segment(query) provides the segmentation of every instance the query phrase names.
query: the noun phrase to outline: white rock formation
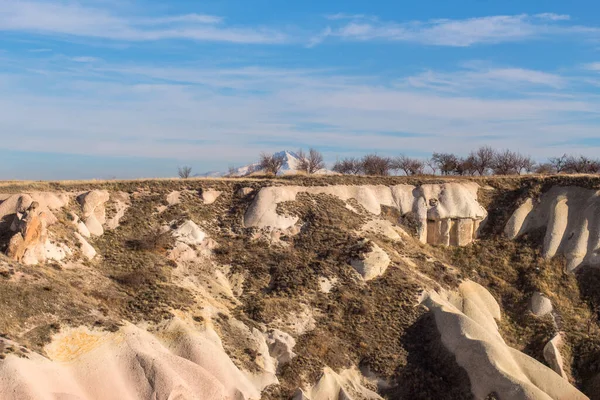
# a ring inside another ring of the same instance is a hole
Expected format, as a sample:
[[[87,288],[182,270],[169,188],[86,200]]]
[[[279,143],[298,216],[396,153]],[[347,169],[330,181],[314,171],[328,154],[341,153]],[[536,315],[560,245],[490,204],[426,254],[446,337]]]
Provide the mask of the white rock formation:
[[[173,236],[177,238],[177,240],[183,243],[190,245],[197,245],[201,243],[205,239],[206,235],[192,220],[188,220],[173,232]]]
[[[532,297],[530,301],[530,309],[532,313],[536,316],[541,317],[551,313],[553,311],[553,307],[550,299],[546,297],[541,293],[535,292]]]
[[[543,354],[544,358],[550,367],[557,373],[562,377],[566,379],[567,377],[566,373],[563,367],[563,360],[562,356],[560,352],[564,344],[562,334],[559,333],[552,339],[546,344],[543,350]]]
[[[93,246],[90,245],[87,241],[80,233],[76,232],[74,234],[80,245],[80,249],[83,255],[89,260],[93,259],[95,257],[97,253]]]
[[[172,192],[166,196],[166,200],[167,202],[170,206],[175,205],[180,203],[180,192],[178,191],[174,191]]]
[[[130,197],[128,193],[122,192],[114,192],[110,194],[110,198],[113,202],[115,209],[115,213],[112,217],[106,221],[106,228],[110,230],[116,229],[119,225],[121,220],[124,216],[126,211],[130,206]]]
[[[570,272],[582,265],[600,266],[600,200],[599,191],[577,187],[561,187],[557,186],[544,193],[538,201],[529,199],[514,212],[505,228],[505,233],[508,238],[514,239],[525,233],[544,227],[546,228],[543,253],[546,258],[551,258],[558,254],[566,256],[567,262],[567,268]]]
[[[382,399],[378,394],[369,389],[364,386],[364,378],[359,371],[355,368],[345,370],[338,374],[330,368],[326,367],[317,383],[314,386],[302,389],[298,389],[291,400],[369,400]]]
[[[363,278],[367,281],[378,277],[384,274],[388,267],[391,261],[387,253],[376,244],[371,242],[372,249],[368,252],[363,254],[361,258],[352,259],[350,263]]]
[[[499,305],[487,290],[474,282],[466,281],[460,285],[458,293],[429,293],[422,302],[433,312],[443,345],[455,355],[457,363],[466,370],[469,376],[473,395],[478,399],[484,399],[494,391],[501,399],[532,400],[568,399],[573,400],[588,398],[554,371],[530,357],[507,345],[501,337],[496,323],[501,317]]]
[[[214,203],[222,193],[221,191],[218,191],[210,189],[207,189],[202,191],[201,198],[205,204],[209,205]]]
[[[329,293],[338,281],[338,278],[334,277],[333,278],[319,277],[318,281],[319,285],[319,289],[321,292],[326,294]]]
[[[424,243],[448,245],[464,245],[471,242],[477,235],[480,222],[487,216],[487,212],[477,201],[478,184],[470,182],[450,182],[445,184],[414,186],[407,185],[385,186],[381,185],[349,186],[344,185],[307,187],[295,186],[266,187],[261,189],[245,214],[244,223],[247,227],[269,228],[286,230],[298,223],[298,217],[277,214],[277,204],[288,201],[294,201],[298,193],[325,194],[335,196],[344,201],[355,199],[369,214],[381,215],[381,205],[395,208],[403,215],[411,212],[415,214],[419,222],[419,239]]]
[[[267,344],[269,349],[269,353],[277,362],[277,367],[280,367],[285,364],[290,362],[297,355],[292,351],[296,344],[296,342],[294,338],[288,334],[277,329],[272,329],[267,333],[265,335]]]
[[[91,235],[96,236],[101,236],[104,232],[103,224],[106,222],[105,203],[109,200],[110,196],[109,192],[105,190],[94,190],[83,194],[78,197],[78,200],[81,205],[83,214],[82,218]]]
[[[60,334],[45,348],[48,358],[32,353],[28,354],[29,358],[21,358],[11,355],[0,361],[0,399],[44,400],[56,399],[57,393],[61,399],[96,400],[181,399],[200,400],[250,399],[258,400],[264,385],[256,382],[277,382],[273,374],[247,372],[239,369],[227,355],[216,332],[207,325],[202,331],[176,319],[153,334],[128,323],[117,332],[93,331],[83,328],[70,329]]]

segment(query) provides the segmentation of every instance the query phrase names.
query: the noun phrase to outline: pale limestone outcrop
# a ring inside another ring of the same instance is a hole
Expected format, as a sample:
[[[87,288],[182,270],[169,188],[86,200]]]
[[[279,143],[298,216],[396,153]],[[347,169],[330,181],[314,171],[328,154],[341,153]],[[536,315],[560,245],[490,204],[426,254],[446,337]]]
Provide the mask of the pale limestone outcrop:
[[[552,369],[562,377],[566,379],[567,377],[566,373],[563,366],[563,360],[562,356],[560,352],[562,348],[564,343],[562,334],[560,332],[552,339],[546,344],[543,350],[543,355],[545,360]]]
[[[543,256],[550,259],[556,255],[564,255],[567,260],[567,268],[570,272],[582,265],[600,266],[600,197],[598,191],[579,187],[565,187],[555,186],[545,193],[536,201],[529,199],[516,210],[509,220],[505,228],[505,233],[508,238],[514,239],[523,234],[542,228],[546,229],[543,247]]]
[[[122,192],[114,192],[110,194],[110,199],[112,200],[115,211],[114,215],[109,219],[106,220],[106,229],[113,230],[119,227],[120,221],[124,217],[125,213],[130,206],[130,197],[128,193]]]
[[[473,395],[478,399],[484,399],[491,393],[495,392],[501,399],[532,400],[568,399],[573,400],[588,398],[554,371],[530,357],[507,345],[501,337],[496,323],[501,317],[499,305],[487,290],[474,282],[466,281],[461,284],[457,293],[428,293],[423,302],[435,316],[435,321],[445,347],[456,357],[456,361],[469,375]]]
[[[180,197],[181,193],[178,191],[173,191],[166,196],[166,200],[169,206],[176,205],[180,203]]]
[[[204,203],[205,204],[209,205],[214,203],[222,193],[221,191],[218,191],[210,189],[204,189],[206,190],[202,190],[201,197]]]
[[[11,355],[0,361],[0,399],[55,399],[58,392],[60,397],[87,400],[187,399],[192,400],[223,400],[227,399],[260,400],[262,391],[267,384],[278,383],[273,371],[259,371],[249,372],[238,368],[226,353],[219,337],[209,323],[200,328],[176,318],[163,326],[156,327],[153,334],[132,324],[126,324],[116,332],[98,331],[85,328],[70,328],[57,335],[45,349],[46,357],[30,352],[27,359]],[[249,343],[254,343],[257,353],[261,355],[268,350],[265,339],[255,330],[250,333]],[[272,359],[260,363],[272,368]]]
[[[81,195],[77,198],[82,208],[82,219],[92,236],[101,236],[104,232],[103,226],[106,222],[105,204],[110,198],[109,192],[105,190],[94,190],[89,192],[88,192]]]
[[[408,185],[396,185],[391,187],[380,185],[348,186],[344,185],[307,187],[295,186],[265,187],[259,191],[244,217],[244,223],[246,227],[268,228],[282,230],[290,229],[299,222],[299,217],[277,214],[277,204],[295,200],[298,193],[319,194],[328,194],[345,201],[353,199],[370,214],[380,215],[382,206],[395,208],[403,215],[412,213],[418,222],[418,237],[424,243],[450,245],[465,245],[477,237],[480,223],[486,218],[487,212],[477,201],[478,184],[470,182],[451,182],[442,184],[414,186]]]
[[[205,239],[206,235],[192,220],[188,220],[173,232],[173,236],[177,238],[178,241],[189,245],[197,245],[201,243]]]
[[[93,259],[96,255],[97,253],[93,246],[89,244],[89,243],[80,233],[76,232],[74,234],[80,246],[80,249],[83,255],[89,260]]]
[[[370,280],[378,277],[384,274],[388,267],[391,261],[387,253],[374,243],[370,243],[371,248],[369,252],[362,254],[360,258],[351,259],[350,263],[365,280]]]
[[[278,368],[290,362],[296,355],[293,350],[296,344],[295,339],[290,335],[278,329],[270,329],[265,335],[267,345],[269,349],[269,353],[276,361]]]
[[[378,400],[383,399],[377,393],[369,389],[365,385],[365,379],[359,371],[355,368],[348,369],[343,371],[338,374],[330,368],[325,367],[320,378],[315,385],[297,390],[291,400]]]

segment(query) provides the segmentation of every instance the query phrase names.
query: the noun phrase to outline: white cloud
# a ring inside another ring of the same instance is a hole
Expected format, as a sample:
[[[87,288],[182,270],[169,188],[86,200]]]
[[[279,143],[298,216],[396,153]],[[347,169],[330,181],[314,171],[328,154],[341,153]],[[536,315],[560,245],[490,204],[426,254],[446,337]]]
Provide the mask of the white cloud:
[[[329,36],[334,36],[349,40],[367,41],[372,40],[381,40],[419,43],[429,45],[464,47],[479,44],[490,44],[515,41],[541,37],[545,35],[561,33],[585,33],[596,32],[597,28],[589,27],[556,25],[558,22],[570,20],[569,16],[550,13],[531,15],[526,14],[491,16],[454,20],[450,19],[437,19],[426,21],[413,21],[400,23],[375,20],[368,21],[360,18],[341,18],[330,18],[330,20],[352,19],[344,25],[333,28]]]
[[[216,41],[240,43],[280,43],[286,39],[283,33],[262,28],[242,28],[222,26],[215,26],[223,20],[217,16],[192,14],[161,17],[136,16],[132,17],[118,16],[103,8],[86,7],[73,3],[57,3],[42,1],[26,1],[0,1],[0,31],[22,31],[50,35],[66,35],[128,41],[149,41],[165,39],[185,39],[203,41]]]
[[[476,90],[480,91],[492,89],[502,91],[515,92],[520,89],[538,86],[559,89],[568,86],[568,78],[555,74],[541,71],[519,68],[478,67],[451,72],[435,72],[431,70],[406,78],[405,83],[413,87],[449,91],[463,92]]]
[[[207,69],[192,65],[112,65],[105,61],[101,66],[70,63],[45,75],[33,75],[23,72],[0,80],[0,137],[5,147],[15,150],[60,152],[66,150],[81,154],[184,158],[189,157],[226,166],[254,157],[260,150],[272,151],[285,147],[312,146],[331,149],[329,155],[358,153],[375,150],[392,154],[404,151],[427,152],[444,150],[462,153],[479,144],[488,143],[498,147],[509,147],[541,157],[557,150],[544,146],[565,140],[565,132],[578,137],[594,137],[598,129],[593,120],[600,117],[600,99],[568,90],[569,96],[528,96],[520,84],[542,87],[555,94],[561,78],[549,73],[511,68],[464,69],[453,73],[431,73],[430,82],[442,82],[429,87],[394,86],[380,79],[368,77],[339,75],[333,71],[251,67]],[[47,65],[35,58],[26,68],[42,68]],[[437,86],[455,84],[454,91],[440,92]],[[496,82],[497,86],[484,86],[479,93],[470,88]],[[410,133],[409,138],[392,132]]]
[[[71,60],[75,62],[82,63],[90,63],[100,61],[100,59],[95,57],[83,56],[79,56],[75,57],[72,57]]]
[[[595,62],[593,63],[585,64],[584,67],[585,69],[593,71],[600,71],[600,62]]]

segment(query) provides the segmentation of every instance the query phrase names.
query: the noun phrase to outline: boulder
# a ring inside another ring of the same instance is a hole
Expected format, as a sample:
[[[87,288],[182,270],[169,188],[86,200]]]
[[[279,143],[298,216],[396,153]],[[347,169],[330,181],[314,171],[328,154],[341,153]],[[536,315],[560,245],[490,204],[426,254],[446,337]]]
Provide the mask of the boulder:
[[[361,258],[352,259],[350,263],[365,280],[370,280],[383,275],[387,269],[391,261],[387,253],[374,243],[371,243],[372,248],[368,253],[364,253]]]
[[[243,187],[239,189],[238,189],[236,193],[236,196],[242,198],[240,197],[245,197],[254,192],[254,189],[250,187]]]
[[[551,301],[541,293],[535,292],[532,297],[530,301],[530,309],[533,314],[538,317],[541,317],[551,313],[553,311],[553,307]]]

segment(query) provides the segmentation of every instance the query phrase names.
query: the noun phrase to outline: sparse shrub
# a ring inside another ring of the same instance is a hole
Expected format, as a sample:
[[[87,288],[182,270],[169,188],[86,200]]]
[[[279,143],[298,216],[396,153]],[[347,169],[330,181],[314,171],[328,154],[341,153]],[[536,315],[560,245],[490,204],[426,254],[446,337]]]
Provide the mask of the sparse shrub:
[[[264,173],[273,175],[277,175],[284,163],[284,155],[274,155],[266,153],[261,153],[258,168],[264,172]]]
[[[307,156],[301,148],[297,154],[300,161],[298,166],[299,170],[304,171],[309,174],[313,174],[322,169],[325,168],[325,165],[322,154],[314,148],[310,148]]]
[[[335,172],[342,174],[348,174],[357,175],[362,172],[362,164],[360,160],[356,158],[346,158],[341,160],[336,161],[332,169]]]
[[[564,159],[564,166],[563,170],[567,173],[600,173],[600,161],[589,158],[585,156],[573,157],[575,156],[569,156]]]
[[[191,176],[192,168],[188,166],[178,167],[178,176],[182,179],[186,179],[190,177]]]
[[[535,169],[535,173],[544,175],[548,175],[556,173],[556,170],[551,163],[541,163],[543,164],[538,164]]]
[[[386,157],[382,157],[375,154],[369,154],[364,156],[361,160],[362,167],[362,171],[365,175],[382,176],[388,176],[390,172],[391,166],[391,160]]]
[[[132,250],[143,251],[147,251],[160,253],[164,253],[174,245],[174,237],[168,232],[164,233],[157,230],[137,239],[131,239],[126,241],[126,247]]]

